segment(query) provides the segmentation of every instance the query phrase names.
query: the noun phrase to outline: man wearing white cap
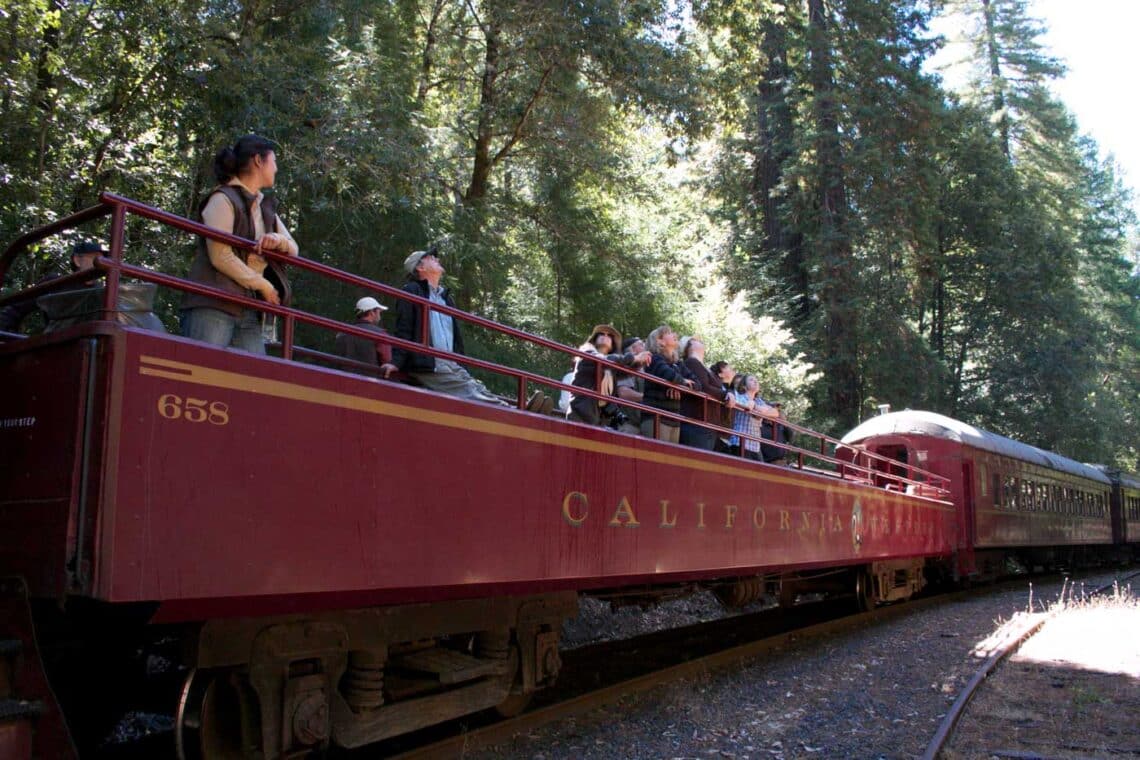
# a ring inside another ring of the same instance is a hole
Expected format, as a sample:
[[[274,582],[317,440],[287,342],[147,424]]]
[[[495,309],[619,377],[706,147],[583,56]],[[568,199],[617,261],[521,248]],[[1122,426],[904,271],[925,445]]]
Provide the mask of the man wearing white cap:
[[[392,362],[392,347],[387,343],[370,340],[361,336],[339,332],[335,339],[335,349],[338,355],[360,362],[379,367],[381,377],[386,378],[398,368]],[[363,297],[355,303],[356,320],[353,326],[384,335],[388,334],[379,324],[382,312],[387,309],[373,297]]]
[[[452,360],[414,352],[397,347],[393,351],[393,364],[429,389],[467,399],[508,406],[512,405],[495,395],[458,363]],[[405,259],[404,268],[409,280],[401,290],[429,300],[434,304],[456,307],[448,289],[439,285],[445,270],[440,262],[438,248],[432,247],[427,250],[414,252]],[[457,354],[465,354],[459,322],[447,314],[431,309],[428,333],[431,347]],[[422,309],[416,304],[402,299],[397,302],[395,336],[410,342],[422,342]]]

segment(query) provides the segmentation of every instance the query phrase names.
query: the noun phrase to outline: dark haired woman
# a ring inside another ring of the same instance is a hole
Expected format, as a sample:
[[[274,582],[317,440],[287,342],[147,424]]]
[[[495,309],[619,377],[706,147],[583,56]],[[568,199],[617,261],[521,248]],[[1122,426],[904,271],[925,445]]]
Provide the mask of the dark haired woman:
[[[264,196],[261,191],[273,187],[277,169],[274,143],[255,135],[248,135],[239,139],[234,146],[223,148],[214,159],[214,172],[218,183],[199,208],[201,222],[207,226],[241,237],[260,242],[263,248],[294,256],[298,255],[298,246],[276,213],[277,198]],[[190,271],[189,279],[238,295],[259,298],[278,305],[288,292],[288,284],[281,268],[255,252],[236,248],[214,240],[199,237],[198,249]],[[265,354],[260,311],[202,295],[186,293],[182,302],[181,327],[183,336],[221,346],[229,346],[259,354]]]

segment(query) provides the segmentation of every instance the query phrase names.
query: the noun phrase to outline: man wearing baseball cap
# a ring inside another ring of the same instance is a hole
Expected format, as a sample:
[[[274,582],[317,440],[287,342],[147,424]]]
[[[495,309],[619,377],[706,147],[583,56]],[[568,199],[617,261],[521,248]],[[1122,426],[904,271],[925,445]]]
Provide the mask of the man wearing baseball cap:
[[[381,378],[388,378],[397,368],[392,362],[392,347],[387,343],[376,341],[354,334],[338,333],[335,339],[335,349],[337,354],[349,359],[379,368]],[[388,308],[379,303],[374,297],[366,296],[358,300],[355,305],[356,320],[353,326],[383,335],[389,334],[379,325],[382,313]]]
[[[0,308],[0,331],[11,332],[16,332],[25,318],[38,309],[34,298],[26,301],[18,301]],[[72,249],[70,257],[70,268],[72,272],[86,271],[94,268],[94,261],[98,256],[109,253],[96,241],[84,241],[75,245]],[[34,283],[38,285],[61,277],[61,274],[52,274]],[[95,285],[97,280],[87,281],[86,285],[91,286]]]
[[[450,359],[417,353],[396,346],[393,351],[393,364],[429,389],[467,399],[505,406],[513,405],[494,394],[480,381],[472,376],[463,366]],[[430,300],[432,303],[456,308],[449,290],[440,283],[445,270],[440,261],[440,250],[434,246],[427,249],[413,252],[405,259],[404,269],[408,276],[402,291]],[[431,347],[457,354],[465,354],[460,322],[449,315],[432,309],[429,316],[428,334]],[[397,302],[395,336],[410,342],[423,342],[422,309],[415,303],[402,299]]]

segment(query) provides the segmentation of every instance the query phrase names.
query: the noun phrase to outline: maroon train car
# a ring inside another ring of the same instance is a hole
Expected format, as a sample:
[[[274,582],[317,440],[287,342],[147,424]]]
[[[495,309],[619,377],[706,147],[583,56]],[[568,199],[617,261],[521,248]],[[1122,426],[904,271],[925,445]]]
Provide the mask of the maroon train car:
[[[1098,469],[1105,473],[1113,485],[1110,502],[1114,543],[1123,549],[1124,556],[1129,559],[1140,558],[1140,476],[1113,468],[1097,465]]]
[[[1047,565],[1069,565],[1111,557],[1114,541],[1110,479],[1099,469],[975,427],[936,413],[909,410],[870,418],[843,437],[844,443],[898,462],[914,464],[948,478],[956,510],[959,540],[955,549],[958,559],[958,570],[962,575],[991,577],[1002,573],[1008,559],[1029,567]]]
[[[49,631],[68,644],[44,651],[64,707],[82,741],[99,740],[99,705],[87,705],[93,683],[128,683],[111,655],[164,645],[182,684],[174,723],[182,757],[279,757],[331,745],[355,747],[479,709],[515,710],[558,674],[561,623],[576,613],[578,594],[601,590],[645,597],[703,585],[738,604],[776,587],[786,603],[806,591],[841,588],[858,593],[864,604],[906,598],[922,587],[925,561],[948,557],[962,542],[957,516],[937,476],[910,467],[884,487],[863,468],[826,472],[825,446],[793,450],[799,469],[764,465],[527,412],[474,403],[316,363],[299,363],[291,321],[344,330],[352,327],[285,306],[265,308],[286,320],[281,356],[262,357],[206,345],[116,319],[120,275],[182,289],[193,285],[123,262],[123,215],[130,211],[200,234],[206,229],[115,196],[104,196],[103,211],[115,214],[110,256],[97,263],[106,276],[105,307],[58,330],[0,341],[0,448],[0,577],[16,578],[5,599],[14,611],[28,598]],[[283,262],[397,298],[409,295],[302,259]],[[35,653],[26,622],[6,632]],[[531,376],[515,372],[522,398]],[[480,325],[540,341],[483,320]]]

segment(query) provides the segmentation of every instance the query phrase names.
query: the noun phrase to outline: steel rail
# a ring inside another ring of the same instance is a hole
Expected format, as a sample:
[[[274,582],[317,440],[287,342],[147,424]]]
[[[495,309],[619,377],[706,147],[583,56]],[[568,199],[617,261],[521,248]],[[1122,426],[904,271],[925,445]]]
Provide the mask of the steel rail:
[[[976,591],[959,591],[910,601],[906,604],[885,606],[872,611],[844,616],[767,636],[634,677],[546,706],[527,711],[518,716],[489,725],[468,730],[463,733],[393,755],[400,760],[430,760],[459,757],[464,752],[503,743],[514,736],[614,703],[625,697],[640,693],[684,679],[726,670],[746,660],[774,652],[797,642],[828,637],[878,624],[922,611],[929,607],[956,600]],[[746,629],[756,616],[744,616],[736,620]],[[715,623],[689,627],[697,628]],[[655,636],[651,634],[634,640]]]
[[[1025,615],[1020,626],[1014,635],[1009,638],[987,658],[963,688],[940,724],[922,756],[923,760],[936,760],[940,755],[951,738],[967,707],[981,685],[996,668],[1027,640],[1039,631],[1048,621],[1056,616],[1061,608],[1052,611]],[[1094,590],[1090,595],[1098,595],[1126,580],[1140,576],[1140,572],[1136,572],[1123,579],[1118,579]]]

